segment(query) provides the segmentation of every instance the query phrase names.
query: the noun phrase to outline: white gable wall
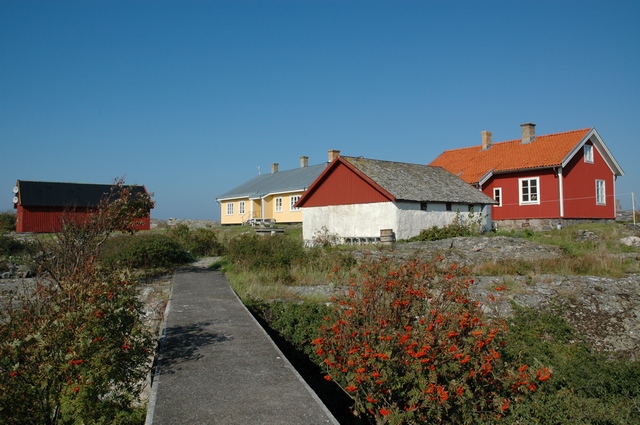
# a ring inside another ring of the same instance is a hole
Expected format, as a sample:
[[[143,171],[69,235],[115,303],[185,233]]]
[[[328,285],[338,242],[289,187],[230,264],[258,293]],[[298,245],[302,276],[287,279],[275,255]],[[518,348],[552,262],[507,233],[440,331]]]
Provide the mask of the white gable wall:
[[[338,206],[308,207],[303,208],[303,238],[307,244],[312,242],[315,236],[327,234],[336,236],[341,239],[350,238],[379,238],[381,229],[393,229],[396,239],[405,239],[419,234],[421,230],[430,228],[434,226],[443,227],[452,223],[456,218],[458,209],[462,218],[468,215],[468,206],[464,204],[452,204],[453,211],[446,211],[445,204],[439,204],[429,203],[427,212],[420,210],[420,204],[413,202],[384,202],[378,203],[343,205]],[[482,207],[483,223],[486,230],[490,230],[491,222],[491,208],[488,204]]]

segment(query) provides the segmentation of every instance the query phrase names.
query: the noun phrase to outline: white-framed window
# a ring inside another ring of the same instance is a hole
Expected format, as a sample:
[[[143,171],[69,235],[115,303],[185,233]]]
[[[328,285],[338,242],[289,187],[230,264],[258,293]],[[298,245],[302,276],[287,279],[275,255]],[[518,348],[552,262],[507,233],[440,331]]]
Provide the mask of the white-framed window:
[[[243,215],[244,213],[245,215],[245,201],[240,201],[239,204],[239,214]]]
[[[540,204],[539,189],[539,177],[519,179],[520,196],[520,204]]]
[[[290,196],[290,211],[297,211],[301,210],[299,208],[295,208],[294,205],[297,203],[301,196],[300,195]]]
[[[502,206],[502,189],[499,187],[493,189],[493,199],[499,203],[499,204],[495,206],[500,207]]]
[[[232,202],[228,202],[227,205],[226,211],[227,215],[233,215],[234,213],[234,203]]]
[[[584,148],[584,161],[588,163],[593,163],[594,161],[593,146],[591,145],[586,145],[585,143]]]
[[[596,204],[599,205],[606,205],[605,180],[596,180]]]
[[[274,203],[275,201],[275,212],[282,212],[282,198],[280,197],[276,198],[275,197]]]

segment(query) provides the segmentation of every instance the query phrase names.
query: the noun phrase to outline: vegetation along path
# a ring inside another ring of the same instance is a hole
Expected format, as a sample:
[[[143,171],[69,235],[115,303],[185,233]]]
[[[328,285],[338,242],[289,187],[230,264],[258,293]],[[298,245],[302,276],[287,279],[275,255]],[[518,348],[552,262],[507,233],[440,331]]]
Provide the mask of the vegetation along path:
[[[171,296],[167,307],[147,418],[146,425],[189,424],[238,424],[249,423],[272,424],[338,424],[336,420],[302,379],[231,289],[227,280],[222,273],[196,265],[179,269],[174,278]]]

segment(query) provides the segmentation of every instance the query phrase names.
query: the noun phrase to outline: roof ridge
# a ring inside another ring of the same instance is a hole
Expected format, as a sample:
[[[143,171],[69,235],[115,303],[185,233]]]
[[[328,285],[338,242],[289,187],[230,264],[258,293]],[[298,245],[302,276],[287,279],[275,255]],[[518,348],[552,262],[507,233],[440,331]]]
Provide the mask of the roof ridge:
[[[559,132],[547,134],[537,135],[533,138],[536,139],[542,137],[546,137],[559,136],[567,134],[587,131],[592,129],[594,127],[587,127],[585,128]],[[483,144],[476,144],[478,145],[466,146],[468,147],[456,148],[443,151],[445,152],[458,151],[470,149],[474,149],[481,148]],[[522,139],[518,138],[516,139],[507,140],[499,141],[495,141],[491,143],[492,146],[495,145],[518,142],[520,143]]]

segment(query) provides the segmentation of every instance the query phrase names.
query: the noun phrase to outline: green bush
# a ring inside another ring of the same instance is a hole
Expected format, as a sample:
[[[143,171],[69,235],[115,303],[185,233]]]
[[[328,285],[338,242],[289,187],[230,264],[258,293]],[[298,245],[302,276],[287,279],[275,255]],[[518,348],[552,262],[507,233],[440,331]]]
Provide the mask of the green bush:
[[[123,235],[110,239],[105,247],[102,262],[108,265],[112,265],[116,264],[123,265],[133,268],[143,269],[162,268],[190,262],[193,258],[183,249],[179,243],[169,236],[157,234],[139,235],[127,236]]]
[[[244,234],[230,241],[227,248],[227,257],[241,271],[260,269],[269,269],[275,272],[275,269],[286,270],[292,265],[305,260],[305,252],[302,241],[284,235],[280,235],[264,237],[253,234]]]
[[[302,303],[278,301],[268,304],[260,304],[259,308],[254,308],[257,312],[269,325],[272,329],[276,331],[286,340],[294,346],[305,353],[313,362],[320,365],[322,361],[310,343],[320,335],[320,326],[325,323],[325,318],[329,316],[333,309],[324,304],[306,302]]]
[[[200,228],[192,230],[186,224],[180,224],[169,230],[170,236],[180,243],[183,249],[195,257],[216,256],[222,255],[224,248],[218,237],[217,233],[213,229]]]
[[[553,372],[548,385],[540,389],[529,402],[514,407],[513,423],[619,424],[640,423],[640,412],[637,407],[640,402],[640,362],[621,359],[607,359],[603,354],[593,352],[590,348],[559,314],[552,312],[542,312],[514,306],[515,314],[509,329],[504,350],[505,361],[518,361],[533,365],[540,363],[547,365]]]
[[[12,232],[16,230],[16,213],[9,211],[0,212],[0,233],[5,233]]]
[[[33,244],[17,239],[11,236],[4,235],[0,235],[0,256],[4,257],[13,256],[33,252]]]

